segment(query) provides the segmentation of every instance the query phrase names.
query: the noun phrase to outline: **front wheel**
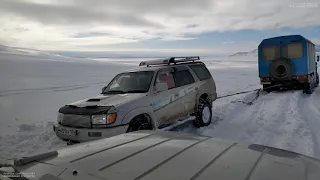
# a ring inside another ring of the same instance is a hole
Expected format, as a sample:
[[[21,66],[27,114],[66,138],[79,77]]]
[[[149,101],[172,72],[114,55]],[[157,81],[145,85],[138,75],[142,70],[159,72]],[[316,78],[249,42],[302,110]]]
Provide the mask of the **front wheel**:
[[[198,104],[198,109],[196,113],[195,114],[196,118],[193,122],[193,125],[196,127],[208,126],[211,122],[212,116],[212,107],[209,101],[207,100],[201,99],[199,105]]]
[[[129,127],[127,131],[128,132],[130,132],[142,130],[152,130],[152,126],[148,119],[142,116],[137,116],[137,117],[133,119],[129,125]]]

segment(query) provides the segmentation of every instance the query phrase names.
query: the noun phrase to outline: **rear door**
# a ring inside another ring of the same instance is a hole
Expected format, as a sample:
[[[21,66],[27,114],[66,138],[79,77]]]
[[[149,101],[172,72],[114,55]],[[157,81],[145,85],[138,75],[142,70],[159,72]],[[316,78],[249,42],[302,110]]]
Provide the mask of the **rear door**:
[[[176,87],[178,91],[179,96],[176,97],[180,99],[183,110],[183,115],[186,115],[191,113],[194,112],[196,100],[196,91],[195,80],[189,70],[189,68],[185,66],[180,66],[182,67],[176,67],[174,68],[175,70],[173,74],[175,82],[176,82]]]
[[[169,68],[161,70],[157,73],[157,74],[153,89],[155,89],[155,85],[160,82],[163,83],[167,83],[169,89],[167,91],[159,92],[153,92],[152,105],[154,112],[155,115],[157,119],[158,125],[166,124],[170,120],[180,116],[183,112],[184,110],[182,107],[181,101],[179,98],[179,88],[176,87],[176,83],[173,76],[174,70],[173,68]]]
[[[192,65],[189,65],[189,66],[192,70],[197,78],[198,78],[200,82],[198,82],[196,88],[198,87],[198,89],[196,89],[197,93],[197,98],[199,98],[195,101],[198,101],[200,96],[205,93],[209,95],[212,99],[210,100],[215,100],[217,95],[216,92],[216,86],[212,76],[208,69],[206,68],[204,64],[196,64]]]

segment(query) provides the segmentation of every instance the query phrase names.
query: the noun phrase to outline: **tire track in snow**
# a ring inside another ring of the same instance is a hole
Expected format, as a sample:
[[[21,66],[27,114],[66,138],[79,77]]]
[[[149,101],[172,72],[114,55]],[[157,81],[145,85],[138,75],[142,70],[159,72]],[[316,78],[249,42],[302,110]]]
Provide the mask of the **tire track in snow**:
[[[301,92],[303,91],[282,91],[269,93],[261,92],[261,94],[257,101],[251,106],[240,103],[231,104],[226,101],[239,100],[234,98],[222,99],[218,100],[214,103],[213,112],[216,113],[216,119],[222,119],[222,121],[217,124],[211,124],[210,126],[201,128],[194,131],[197,134],[241,141],[260,144],[292,151],[307,155],[319,157],[320,131],[320,120],[316,121],[312,121],[312,119],[317,120],[320,116],[320,110],[316,107],[320,99],[314,98],[319,96],[320,94],[306,95]],[[254,92],[240,98],[245,102],[252,100],[256,93]],[[190,132],[190,126],[178,130]],[[315,102],[307,102],[305,98],[308,98]],[[307,107],[311,105],[314,109]]]
[[[310,129],[311,135],[313,139],[314,145],[314,149],[313,156],[320,158],[320,111],[319,107],[320,95],[320,90],[318,87],[312,95],[303,95],[298,104],[300,108],[303,115],[303,119],[306,119],[306,123],[309,129]]]
[[[300,104],[301,100],[304,95],[301,91],[291,91],[293,96],[288,97],[289,102],[287,107],[283,110],[284,116],[283,123],[279,124],[279,130],[285,132],[281,137],[280,135],[276,143],[276,147],[289,150],[307,155],[314,156],[315,152],[317,151],[316,147],[315,140],[312,135],[311,131],[307,123],[308,119],[304,118],[304,114],[301,110]]]
[[[265,101],[279,101],[279,97],[272,100],[273,93],[268,94],[262,91],[259,98],[252,106],[248,106],[241,103],[231,104],[221,108],[226,108],[229,110],[220,118],[224,120],[216,127],[214,131],[210,131],[212,130],[204,127],[201,134],[217,137],[221,137],[225,138],[238,140],[243,141],[255,141],[255,139],[259,139],[259,141],[266,141],[270,139],[270,135],[269,137],[258,135],[262,128],[267,128],[271,126],[274,122],[266,119],[269,117],[276,117],[280,116],[275,105],[270,106],[270,104],[278,104],[279,107],[284,106],[278,103],[268,103]],[[253,99],[256,93],[251,93],[243,98],[243,101],[249,101]],[[272,115],[265,112],[266,107],[267,109],[274,108]],[[285,103],[287,101],[280,101]],[[272,118],[276,120],[279,118]],[[275,129],[273,127],[268,129]],[[264,131],[269,131],[267,129]]]
[[[242,117],[243,124],[244,130],[243,132],[239,132],[240,136],[240,140],[261,143],[265,145],[275,145],[278,140],[278,136],[283,136],[286,132],[279,128],[283,121],[285,115],[281,109],[288,106],[289,102],[288,101],[288,97],[280,95],[277,91],[263,96],[263,97],[254,103],[256,104],[246,109],[246,116]]]

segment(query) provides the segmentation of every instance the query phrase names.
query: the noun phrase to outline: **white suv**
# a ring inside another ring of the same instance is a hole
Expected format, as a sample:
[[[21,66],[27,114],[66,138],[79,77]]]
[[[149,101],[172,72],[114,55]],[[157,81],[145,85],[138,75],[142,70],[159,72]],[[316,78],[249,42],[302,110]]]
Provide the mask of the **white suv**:
[[[199,57],[173,57],[168,59],[155,60],[151,61],[144,61],[139,64],[140,68],[123,72],[115,76],[111,82],[104,88],[99,96],[75,102],[60,108],[58,118],[58,123],[54,125],[54,130],[59,138],[79,142],[97,139],[111,136],[133,131],[151,129],[156,129],[168,123],[170,120],[183,117],[190,114],[195,115],[194,125],[197,127],[206,126],[211,123],[212,113],[212,103],[217,97],[215,83],[210,73]]]

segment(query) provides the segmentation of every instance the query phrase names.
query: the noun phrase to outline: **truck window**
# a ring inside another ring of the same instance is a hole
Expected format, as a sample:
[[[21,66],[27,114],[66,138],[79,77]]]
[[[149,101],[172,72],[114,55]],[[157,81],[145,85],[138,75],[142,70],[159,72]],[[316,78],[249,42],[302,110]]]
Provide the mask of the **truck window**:
[[[269,61],[275,60],[279,58],[280,58],[280,47],[278,46],[267,46],[263,47],[262,51],[263,59]]]
[[[301,58],[303,55],[303,48],[302,43],[289,43],[291,44],[287,44],[283,46],[283,57],[286,58],[290,59]]]
[[[211,78],[211,75],[207,68],[203,65],[201,64],[197,64],[199,65],[191,65],[189,66],[197,76],[199,79],[201,81]]]

